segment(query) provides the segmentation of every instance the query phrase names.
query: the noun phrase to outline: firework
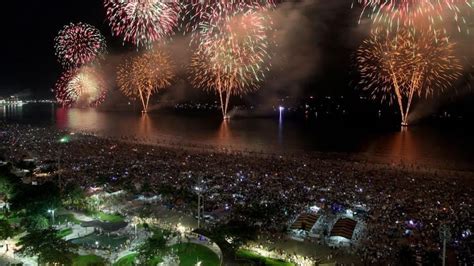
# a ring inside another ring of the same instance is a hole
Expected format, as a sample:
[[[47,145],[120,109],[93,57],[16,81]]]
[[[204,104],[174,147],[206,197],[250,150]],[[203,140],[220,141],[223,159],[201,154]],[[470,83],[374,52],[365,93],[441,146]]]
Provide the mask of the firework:
[[[199,29],[200,23],[205,22],[211,24],[222,17],[224,17],[229,13],[235,12],[235,10],[242,9],[243,7],[253,9],[257,7],[262,10],[266,10],[274,8],[276,5],[276,0],[255,0],[251,1],[245,0],[235,0],[231,1],[223,0],[189,0],[182,3],[180,21],[180,25],[185,32],[191,32],[196,33]]]
[[[466,20],[463,14],[462,10],[472,8],[472,6],[469,0],[353,0],[362,5],[363,9],[360,17],[368,16],[373,22],[375,26],[374,28],[375,32],[385,31],[390,32],[409,27],[425,30],[429,30],[436,33],[441,27],[445,33],[446,22],[451,20],[457,24],[458,31],[461,32],[463,27],[469,33]]]
[[[87,66],[81,68],[67,71],[61,76],[55,86],[56,98],[59,103],[64,106],[95,107],[104,102],[107,91],[106,81],[104,80],[101,72],[92,67]]]
[[[365,89],[370,91],[374,98],[380,97],[383,101],[388,100],[391,104],[395,98],[399,107],[402,119],[402,124],[406,125],[412,102],[413,97],[426,98],[449,88],[460,76],[462,69],[460,62],[454,55],[454,43],[448,41],[447,37],[439,39],[439,33],[435,34],[429,31],[416,33],[406,30],[402,30],[393,36],[374,34],[362,44],[357,53],[357,61],[361,79],[360,83]]]
[[[76,70],[70,70],[63,73],[56,83],[54,89],[57,102],[61,104],[62,106],[66,106],[68,107],[73,105],[74,101],[74,97],[71,97],[72,93],[68,89],[68,84],[73,77],[76,73]]]
[[[85,23],[71,23],[71,24],[64,26],[55,39],[55,45],[56,55],[60,63],[67,68],[78,67],[92,62],[99,56],[105,53],[106,47],[105,39],[97,28]]]
[[[143,46],[150,47],[152,43],[172,34],[178,22],[179,16],[180,5],[177,0],[104,0],[107,18],[112,31],[115,36],[122,36],[125,42],[131,43],[137,46]]]
[[[117,82],[120,89],[126,96],[133,99],[140,98],[143,106],[143,112],[148,112],[149,100],[152,94],[171,85],[171,82],[175,75],[173,64],[168,54],[160,50],[155,50],[140,55],[127,60],[118,68],[117,75]]]
[[[231,95],[243,95],[257,89],[259,84],[264,80],[265,73],[268,69],[269,56],[268,52],[269,40],[268,36],[269,24],[267,18],[262,12],[259,5],[253,6],[246,3],[237,4],[233,3],[224,8],[225,12],[208,20],[204,20],[198,25],[199,42],[191,63],[191,82],[196,87],[216,91],[219,95],[223,115],[226,119],[229,100]]]

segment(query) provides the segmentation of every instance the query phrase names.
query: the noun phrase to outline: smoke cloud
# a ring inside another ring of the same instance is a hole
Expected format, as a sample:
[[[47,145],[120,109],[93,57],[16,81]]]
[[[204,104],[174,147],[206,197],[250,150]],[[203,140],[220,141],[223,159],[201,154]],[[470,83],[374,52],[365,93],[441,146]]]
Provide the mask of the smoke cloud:
[[[351,59],[347,58],[340,62],[342,56],[350,55],[369,34],[371,23],[369,19],[364,18],[359,22],[360,11],[357,7],[351,8],[351,1],[304,0],[300,1],[288,1],[280,4],[273,10],[267,12],[273,24],[271,34],[274,40],[270,48],[271,62],[270,71],[266,74],[266,78],[257,92],[242,98],[246,104],[257,106],[259,110],[253,110],[251,114],[269,114],[280,102],[281,98],[286,97],[286,104],[291,104],[302,97],[309,86],[312,92],[321,89],[313,86],[314,81],[329,73],[338,76],[327,69],[328,61],[333,65],[346,65],[351,63]],[[189,35],[184,36],[177,34],[172,40],[166,43],[165,48],[172,57],[176,70],[176,77],[172,85],[154,96],[150,104],[150,110],[171,106],[179,102],[187,102],[218,97],[191,86],[189,82],[189,64],[194,48],[190,43]],[[112,88],[105,106],[116,106],[118,102],[127,103],[127,99],[118,92],[115,83],[115,73],[117,66],[127,58],[138,53],[136,50],[128,53],[109,55],[104,66],[108,81]],[[469,25],[471,34],[454,34],[453,38],[458,44],[458,54],[465,64],[466,72],[472,72],[474,52],[472,48],[474,29],[473,25]],[[417,119],[430,113],[446,100],[444,95],[435,99],[426,101],[418,101],[413,110],[413,118]],[[345,54],[335,58],[330,57],[337,53],[341,50],[350,51]],[[460,98],[468,92],[462,89],[457,92]],[[457,32],[457,25],[453,25],[447,32]],[[341,73],[340,76],[346,79],[352,78],[348,73]],[[248,115],[241,111],[234,111],[235,114]],[[333,54],[325,54],[335,46]],[[235,98],[231,99],[235,103],[243,101]],[[351,90],[355,89],[347,85],[344,89]],[[468,88],[459,82],[459,86]]]

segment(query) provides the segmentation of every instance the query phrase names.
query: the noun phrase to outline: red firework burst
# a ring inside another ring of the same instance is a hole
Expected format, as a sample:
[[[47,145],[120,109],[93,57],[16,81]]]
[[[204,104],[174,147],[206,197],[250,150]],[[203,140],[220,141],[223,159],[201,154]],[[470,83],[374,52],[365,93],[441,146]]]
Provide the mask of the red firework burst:
[[[92,62],[99,56],[105,53],[106,49],[106,43],[104,38],[98,29],[86,23],[71,23],[68,25],[64,26],[55,39],[55,45],[56,55],[59,61],[64,67],[69,68],[78,67]]]

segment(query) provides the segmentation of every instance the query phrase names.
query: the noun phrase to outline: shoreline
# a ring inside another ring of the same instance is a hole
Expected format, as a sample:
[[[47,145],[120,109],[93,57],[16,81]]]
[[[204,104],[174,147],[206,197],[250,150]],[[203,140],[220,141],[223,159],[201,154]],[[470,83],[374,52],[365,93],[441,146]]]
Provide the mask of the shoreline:
[[[423,162],[415,164],[411,163],[404,163],[402,160],[398,162],[389,159],[389,157],[382,154],[376,156],[366,153],[332,152],[296,150],[292,150],[285,152],[281,150],[276,150],[273,152],[262,150],[242,149],[226,146],[221,146],[217,144],[209,144],[194,142],[180,142],[177,140],[168,142],[163,138],[154,140],[128,139],[119,137],[109,136],[105,136],[99,133],[83,131],[73,133],[112,141],[116,141],[131,144],[136,144],[146,146],[152,146],[176,151],[180,150],[187,151],[192,151],[202,153],[236,154],[244,156],[257,156],[261,158],[290,157],[286,159],[292,159],[303,156],[314,160],[333,161],[338,161],[338,163],[359,164],[369,164],[378,169],[382,168],[389,169],[420,173],[425,173],[441,175],[458,175],[459,178],[474,178],[474,169],[458,168],[440,164],[439,160],[430,162]],[[63,130],[51,127],[58,131]],[[67,131],[72,132],[69,128]]]
[[[75,131],[68,128],[64,129],[60,129],[52,125],[41,126],[17,123],[10,123],[2,122],[11,125],[42,129],[49,129],[60,134],[73,134],[88,137],[92,137],[112,141],[153,147],[157,147],[174,151],[191,151],[201,153],[209,153],[232,154],[243,156],[256,156],[260,158],[271,158],[286,157],[286,159],[296,159],[302,157],[313,160],[318,160],[348,164],[363,164],[372,166],[375,169],[386,169],[402,171],[409,173],[426,173],[432,175],[455,176],[459,178],[463,178],[474,179],[474,167],[457,167],[437,159],[415,163],[405,163],[402,158],[396,160],[387,155],[379,153],[375,155],[365,152],[342,152],[320,151],[309,151],[298,149],[291,149],[284,151],[280,149],[276,149],[271,152],[267,149],[252,149],[248,147],[228,146],[210,143],[187,141],[182,138],[171,139],[163,136],[158,136],[154,139],[142,139],[130,136],[107,136],[99,132],[89,131]],[[461,163],[466,165],[469,163]]]

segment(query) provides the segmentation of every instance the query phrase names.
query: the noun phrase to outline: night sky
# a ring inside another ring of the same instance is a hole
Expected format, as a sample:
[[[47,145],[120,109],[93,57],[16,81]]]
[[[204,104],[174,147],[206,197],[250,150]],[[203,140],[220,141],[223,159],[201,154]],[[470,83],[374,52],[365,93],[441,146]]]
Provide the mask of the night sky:
[[[49,0],[47,1],[11,1],[0,17],[3,35],[0,48],[3,53],[0,74],[0,96],[10,95],[15,93],[32,98],[53,98],[51,90],[62,70],[54,54],[54,37],[63,26],[71,22],[84,22],[96,26],[107,39],[109,54],[120,54],[130,49],[130,47],[124,47],[121,39],[113,37],[105,19],[105,12],[101,0]],[[353,89],[357,75],[353,64],[353,52],[367,35],[367,25],[357,25],[359,10],[350,8],[351,0],[334,0],[330,3],[320,4],[316,1],[305,1],[311,4],[301,5],[299,19],[289,30],[294,32],[294,36],[289,35],[287,45],[293,49],[282,61],[286,60],[290,62],[295,57],[305,58],[306,62],[295,62],[286,69],[278,65],[274,66],[274,73],[270,73],[268,80],[262,91],[275,87],[285,94],[296,96],[319,94],[326,95],[344,95],[357,97],[359,92]],[[305,74],[283,82],[273,78],[282,76],[300,65],[309,65]],[[182,75],[182,81],[187,79]],[[281,24],[287,24],[286,20]]]
[[[106,36],[109,49],[109,53],[119,53],[125,50],[120,39],[113,37],[105,19],[105,11],[100,0],[71,1],[50,0],[25,2],[12,1],[8,8],[4,9],[4,13],[0,18],[4,37],[0,45],[3,53],[0,75],[0,94],[29,93],[34,97],[52,97],[51,89],[62,70],[54,54],[54,37],[63,26],[71,22],[84,22],[95,26]],[[356,22],[351,19],[339,19],[355,12],[345,3],[341,5],[337,5],[337,9],[330,5],[331,12],[338,12],[332,16],[314,14],[318,19],[315,30],[318,30],[318,39],[314,41],[315,48],[314,53],[318,53],[318,66],[313,75],[309,75],[301,83],[305,90],[311,92],[313,87],[327,87],[321,85],[330,84],[330,89],[346,87],[349,81],[348,75],[351,50],[345,47],[347,41],[342,33],[352,24]],[[310,14],[305,14],[308,20],[312,19]],[[321,52],[321,47],[326,50]],[[331,78],[335,83],[331,84]]]
[[[30,90],[35,96],[42,97],[51,96],[50,90],[61,71],[61,67],[57,62],[54,53],[54,38],[59,30],[66,24],[70,22],[87,22],[99,28],[103,33],[111,36],[104,19],[104,12],[101,1],[95,0],[80,1],[76,0],[65,1],[55,0],[47,1],[11,1],[8,8],[3,9],[4,15],[0,17],[3,34],[1,49],[3,53],[0,75],[0,91],[5,93],[20,92],[24,90]]]

